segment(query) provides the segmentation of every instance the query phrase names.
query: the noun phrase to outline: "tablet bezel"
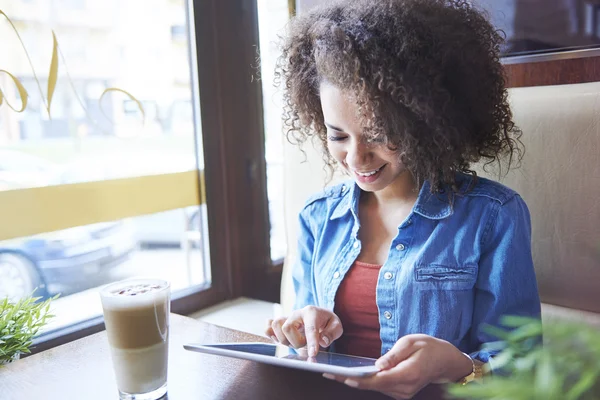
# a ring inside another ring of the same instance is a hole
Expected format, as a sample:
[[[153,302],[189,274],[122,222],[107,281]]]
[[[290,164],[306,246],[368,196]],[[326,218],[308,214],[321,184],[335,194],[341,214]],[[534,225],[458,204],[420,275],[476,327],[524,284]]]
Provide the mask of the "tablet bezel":
[[[376,366],[346,367],[318,363],[312,363],[300,360],[283,358],[279,357],[220,348],[211,346],[257,345],[265,345],[275,347],[279,345],[269,343],[259,342],[225,342],[223,343],[192,343],[183,345],[184,349],[207,354],[218,355],[260,362],[272,365],[309,371],[351,377],[363,377],[372,375],[380,371]],[[365,359],[365,357],[348,356],[348,357]]]

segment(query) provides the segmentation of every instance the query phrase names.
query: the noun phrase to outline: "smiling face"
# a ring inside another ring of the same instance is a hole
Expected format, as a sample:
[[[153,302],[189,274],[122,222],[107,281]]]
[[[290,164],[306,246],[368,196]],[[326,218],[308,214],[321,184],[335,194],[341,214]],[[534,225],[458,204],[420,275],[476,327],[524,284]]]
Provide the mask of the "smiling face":
[[[369,192],[377,192],[390,187],[398,183],[407,170],[399,159],[397,151],[391,151],[384,142],[369,141],[363,136],[361,124],[357,112],[357,106],[350,95],[331,84],[324,82],[320,86],[320,97],[325,124],[327,128],[327,146],[331,155],[337,162],[357,183],[362,190]]]

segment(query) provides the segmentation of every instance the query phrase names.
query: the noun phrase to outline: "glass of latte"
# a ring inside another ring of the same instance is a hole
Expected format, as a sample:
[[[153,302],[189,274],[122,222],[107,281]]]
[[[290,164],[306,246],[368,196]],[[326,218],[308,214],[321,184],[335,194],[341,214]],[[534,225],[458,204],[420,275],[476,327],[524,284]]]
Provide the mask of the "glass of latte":
[[[168,281],[151,279],[138,279],[118,282],[104,287],[100,292],[106,328],[120,399],[125,400],[157,400],[167,393],[168,346],[170,299],[170,285]]]

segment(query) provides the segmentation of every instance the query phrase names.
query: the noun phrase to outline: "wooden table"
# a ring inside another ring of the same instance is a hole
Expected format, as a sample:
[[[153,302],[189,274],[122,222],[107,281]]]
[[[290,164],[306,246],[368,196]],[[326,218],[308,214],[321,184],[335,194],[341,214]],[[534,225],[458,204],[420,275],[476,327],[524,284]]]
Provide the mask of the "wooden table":
[[[276,367],[254,362],[192,352],[183,349],[183,344],[193,342],[269,341],[262,337],[201,322],[190,318],[172,314],[169,356],[168,400],[221,399],[254,399],[258,400],[281,399],[390,399],[380,394],[356,390],[339,383],[322,378],[320,374]],[[20,360],[0,369],[0,400],[58,399],[63,400],[102,400],[119,399],[112,367],[106,334],[104,331]],[[438,394],[422,393],[418,398],[430,400],[442,397]]]

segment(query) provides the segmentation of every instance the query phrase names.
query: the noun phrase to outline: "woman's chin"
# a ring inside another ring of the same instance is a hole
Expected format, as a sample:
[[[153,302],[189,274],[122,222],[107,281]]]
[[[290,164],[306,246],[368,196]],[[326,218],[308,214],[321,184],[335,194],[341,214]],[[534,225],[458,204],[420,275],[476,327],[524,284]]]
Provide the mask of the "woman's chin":
[[[377,192],[384,189],[384,188],[388,186],[387,182],[384,182],[383,179],[377,179],[376,181],[370,182],[366,182],[356,179],[355,180],[355,181],[360,188],[364,191],[369,192]]]

